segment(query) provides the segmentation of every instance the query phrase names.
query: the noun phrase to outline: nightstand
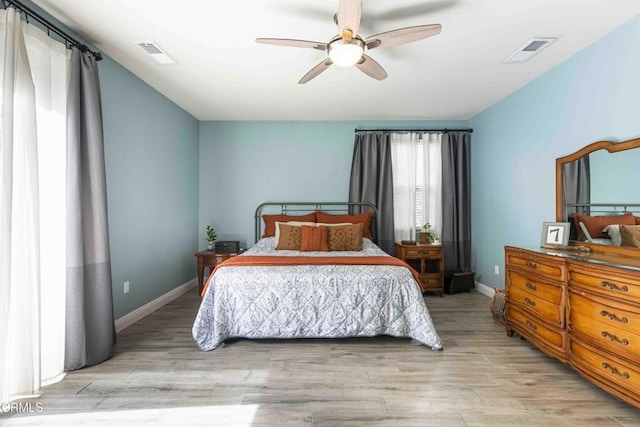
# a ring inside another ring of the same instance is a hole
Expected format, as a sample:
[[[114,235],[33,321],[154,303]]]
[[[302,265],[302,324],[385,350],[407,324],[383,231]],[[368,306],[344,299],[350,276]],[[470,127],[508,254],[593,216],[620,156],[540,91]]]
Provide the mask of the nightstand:
[[[427,244],[423,245],[417,244],[405,244],[395,243],[395,256],[403,260],[413,267],[419,274],[421,285],[423,292],[438,292],[442,298],[444,294],[444,269],[443,248],[441,244]]]
[[[204,270],[206,266],[209,270],[209,276],[212,272],[216,265],[231,257],[238,255],[238,253],[223,252],[212,250],[204,250],[194,254],[197,259],[198,287],[198,293],[201,294],[204,286]]]

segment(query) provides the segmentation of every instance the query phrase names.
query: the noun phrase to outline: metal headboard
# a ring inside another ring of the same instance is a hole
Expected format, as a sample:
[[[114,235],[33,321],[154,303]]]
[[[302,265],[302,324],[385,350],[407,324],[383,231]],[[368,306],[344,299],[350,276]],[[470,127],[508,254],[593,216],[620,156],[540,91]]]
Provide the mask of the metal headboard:
[[[636,214],[640,212],[640,204],[636,203],[566,203],[566,208],[581,208],[588,211],[590,215],[607,215],[622,214],[628,212]]]
[[[255,242],[259,240],[262,234],[261,230],[263,210],[272,209],[266,214],[289,214],[294,215],[308,213],[315,211],[321,211],[329,213],[337,213],[354,214],[369,211],[373,212],[374,217],[377,217],[378,211],[375,204],[367,202],[266,202],[261,204],[257,207],[254,215],[255,225]],[[375,239],[377,235],[375,221],[372,221],[372,233]]]

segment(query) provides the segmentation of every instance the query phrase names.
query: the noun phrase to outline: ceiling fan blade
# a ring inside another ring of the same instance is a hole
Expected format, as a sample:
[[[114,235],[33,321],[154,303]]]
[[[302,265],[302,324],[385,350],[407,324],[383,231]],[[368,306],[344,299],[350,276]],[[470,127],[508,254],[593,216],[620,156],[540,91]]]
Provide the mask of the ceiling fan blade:
[[[283,46],[305,48],[311,48],[323,51],[327,50],[327,43],[311,41],[293,39],[271,38],[257,38],[256,41],[257,43],[277,45]]]
[[[368,49],[379,48],[385,48],[392,47],[412,42],[437,35],[441,32],[441,24],[432,24],[430,25],[424,25],[402,28],[373,35],[367,38],[365,42]]]
[[[340,0],[339,3],[337,17],[337,22],[340,36],[342,36],[345,41],[351,41],[351,38],[357,34],[361,20],[362,10],[362,0]],[[345,31],[347,31],[347,36],[345,40]]]
[[[306,73],[298,83],[299,84],[304,84],[308,82],[326,70],[329,66],[333,64],[331,59],[327,58],[315,66],[308,72]]]
[[[383,80],[388,76],[386,72],[379,63],[367,55],[363,53],[362,60],[355,65],[359,69],[364,73],[375,79],[379,80]]]

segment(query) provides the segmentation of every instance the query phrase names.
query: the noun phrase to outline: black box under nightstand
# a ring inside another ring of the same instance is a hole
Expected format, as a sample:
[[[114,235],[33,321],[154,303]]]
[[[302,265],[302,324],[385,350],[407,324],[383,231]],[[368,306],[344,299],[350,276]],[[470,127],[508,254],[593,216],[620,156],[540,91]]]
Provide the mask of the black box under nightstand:
[[[444,290],[446,294],[451,295],[457,293],[465,292],[469,292],[475,287],[474,282],[474,278],[475,272],[448,271],[445,275],[444,286]]]

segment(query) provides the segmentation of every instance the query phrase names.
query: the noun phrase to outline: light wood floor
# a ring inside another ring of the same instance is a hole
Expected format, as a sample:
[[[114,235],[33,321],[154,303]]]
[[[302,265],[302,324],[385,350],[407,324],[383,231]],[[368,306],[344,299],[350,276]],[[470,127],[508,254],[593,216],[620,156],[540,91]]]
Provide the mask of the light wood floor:
[[[444,344],[444,351],[438,352],[412,344],[410,340],[387,337],[337,340],[234,341],[213,352],[201,352],[191,339],[191,326],[200,301],[194,290],[120,333],[114,357],[103,364],[71,373],[60,383],[44,388],[40,397],[20,402],[33,404],[31,413],[14,411],[0,415],[0,425],[150,425],[329,426],[370,425],[411,426],[640,426],[640,411],[593,386],[568,367],[546,356],[518,337],[507,337],[502,326],[494,322],[488,310],[488,299],[477,292],[425,297]]]

